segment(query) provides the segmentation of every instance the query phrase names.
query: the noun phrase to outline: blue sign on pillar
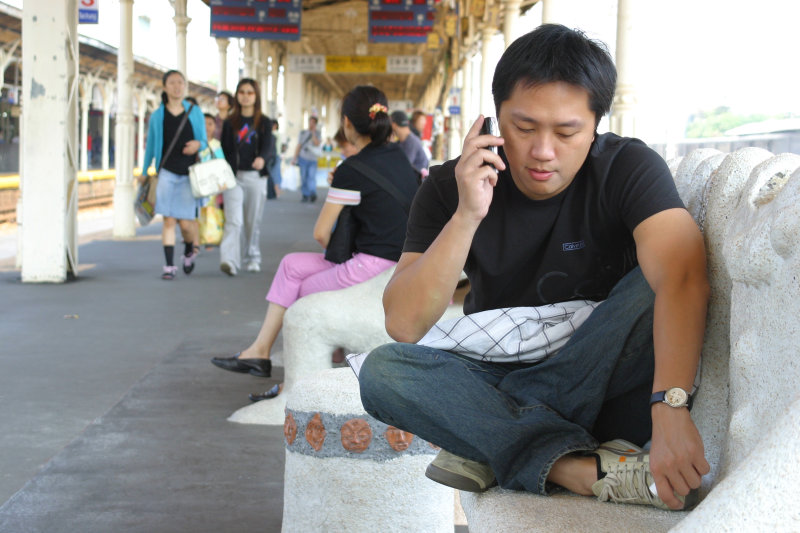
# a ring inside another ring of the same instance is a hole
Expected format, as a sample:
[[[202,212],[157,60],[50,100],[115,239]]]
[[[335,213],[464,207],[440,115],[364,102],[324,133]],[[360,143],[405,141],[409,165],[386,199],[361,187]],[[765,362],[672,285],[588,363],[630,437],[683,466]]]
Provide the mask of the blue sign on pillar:
[[[427,43],[427,35],[433,28],[435,16],[435,5],[440,0],[369,0],[369,43]]]
[[[81,24],[97,24],[99,21],[99,11],[98,6],[99,0],[79,0],[78,22]]]
[[[211,0],[211,35],[215,37],[296,41],[300,40],[301,0]]]

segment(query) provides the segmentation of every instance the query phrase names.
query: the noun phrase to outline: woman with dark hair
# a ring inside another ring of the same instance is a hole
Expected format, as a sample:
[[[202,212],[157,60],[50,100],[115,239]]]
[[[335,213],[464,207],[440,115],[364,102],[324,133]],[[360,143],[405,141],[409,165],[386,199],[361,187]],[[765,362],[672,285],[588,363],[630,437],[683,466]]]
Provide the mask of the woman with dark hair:
[[[233,95],[226,91],[220,91],[217,95],[215,101],[215,106],[218,112],[215,118],[215,123],[214,138],[221,139],[222,126],[224,121],[233,109],[235,101]]]
[[[230,276],[235,276],[243,263],[249,272],[260,272],[261,255],[259,240],[260,226],[267,190],[267,180],[262,178],[261,172],[266,171],[265,166],[272,147],[272,121],[261,113],[260,93],[256,80],[244,77],[237,85],[235,102],[230,116],[224,121],[221,139],[222,147],[226,159],[236,174],[237,186],[223,192],[225,223],[223,237],[220,247],[220,269]],[[243,236],[245,251],[241,249]]]
[[[178,71],[170,70],[163,75],[162,104],[150,115],[143,169],[142,181],[153,159],[158,173],[155,213],[163,216],[162,241],[166,263],[162,272],[162,279],[172,280],[178,271],[174,263],[175,230],[176,222],[180,227],[184,242],[183,269],[187,275],[192,272],[197,252],[195,248],[197,208],[202,204],[202,200],[193,197],[188,176],[188,167],[195,163],[198,151],[207,148],[207,140],[203,114],[200,108],[184,100],[186,85],[185,77]]]
[[[256,340],[247,348],[232,357],[213,358],[211,362],[223,369],[266,377],[270,376],[271,369],[270,352],[280,330],[286,309],[301,297],[317,292],[341,289],[366,281],[395,265],[401,254],[405,236],[407,216],[406,208],[393,195],[346,162],[355,161],[368,167],[388,180],[398,189],[409,205],[417,189],[416,173],[397,144],[388,142],[392,129],[385,95],[375,87],[358,85],[345,96],[342,103],[341,122],[345,136],[359,151],[337,168],[326,199],[316,222],[313,235],[323,248],[327,247],[334,226],[343,207],[352,205],[352,214],[358,223],[355,241],[355,252],[351,258],[340,264],[327,261],[322,253],[290,253],[282,259],[266,298],[269,303],[265,319]],[[279,394],[281,386],[277,385],[267,392],[250,396],[253,401],[272,398]]]

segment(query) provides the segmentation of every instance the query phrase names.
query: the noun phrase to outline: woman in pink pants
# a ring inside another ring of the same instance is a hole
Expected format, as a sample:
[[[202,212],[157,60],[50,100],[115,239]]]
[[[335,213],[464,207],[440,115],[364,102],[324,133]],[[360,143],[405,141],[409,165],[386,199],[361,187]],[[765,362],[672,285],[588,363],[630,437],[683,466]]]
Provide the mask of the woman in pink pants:
[[[266,298],[269,304],[260,332],[252,344],[233,357],[212,357],[212,363],[226,370],[265,377],[271,376],[270,352],[282,326],[285,310],[301,297],[318,292],[345,288],[365,281],[393,266],[400,257],[405,236],[407,217],[406,208],[390,193],[349,164],[343,164],[336,169],[327,197],[315,225],[314,237],[323,248],[327,247],[334,226],[343,207],[352,205],[352,214],[358,223],[355,245],[356,250],[352,258],[340,264],[327,261],[322,253],[291,253],[282,259]],[[392,131],[385,95],[374,86],[358,86],[349,92],[342,101],[342,128],[348,141],[360,150],[350,159],[360,162],[390,181],[410,205],[417,188],[416,174],[401,149],[388,141]],[[277,385],[265,393],[250,396],[254,401],[276,397],[281,387]]]

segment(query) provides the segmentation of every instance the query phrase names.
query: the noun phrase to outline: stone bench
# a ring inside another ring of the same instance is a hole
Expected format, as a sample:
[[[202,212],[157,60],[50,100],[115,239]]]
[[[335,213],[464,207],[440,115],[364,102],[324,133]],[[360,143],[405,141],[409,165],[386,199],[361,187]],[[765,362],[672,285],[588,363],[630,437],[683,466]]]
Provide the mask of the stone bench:
[[[668,163],[685,204],[703,231],[708,253],[708,270],[712,289],[703,355],[703,380],[692,413],[702,435],[712,470],[703,480],[700,504],[691,512],[671,512],[641,506],[609,504],[566,493],[548,497],[496,488],[481,494],[460,493],[470,533],[535,532],[661,531],[700,532],[728,530],[743,531],[800,531],[800,507],[794,499],[796,480],[800,478],[800,281],[800,156],[789,154],[776,155],[758,148],[746,148],[727,155],[707,148]]]
[[[235,422],[255,424],[284,425],[284,408],[297,380],[332,367],[331,353],[339,347],[345,348],[346,353],[359,353],[369,351],[392,340],[385,331],[384,314],[382,303],[383,290],[394,272],[393,267],[371,279],[348,288],[311,294],[296,301],[285,314],[282,334],[283,338],[284,382],[283,392],[276,398],[259,402],[237,410],[228,420]],[[455,303],[446,309],[445,318],[462,315],[461,303]]]
[[[374,419],[365,412],[361,404],[357,378],[350,368],[337,368],[322,371],[299,380],[287,400],[284,428],[286,443],[282,532],[287,533],[302,533],[324,531],[350,531],[452,533],[454,528],[454,490],[429,480],[420,474],[439,452],[429,443]]]

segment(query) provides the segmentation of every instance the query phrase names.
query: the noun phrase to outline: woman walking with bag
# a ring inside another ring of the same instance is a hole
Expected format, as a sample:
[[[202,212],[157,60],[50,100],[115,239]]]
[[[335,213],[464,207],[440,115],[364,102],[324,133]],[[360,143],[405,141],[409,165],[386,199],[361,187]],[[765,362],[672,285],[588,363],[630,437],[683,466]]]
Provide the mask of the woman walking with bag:
[[[232,357],[215,357],[211,362],[222,369],[269,378],[271,371],[270,351],[280,331],[286,309],[301,297],[318,292],[345,288],[365,281],[395,265],[401,254],[406,230],[407,212],[417,188],[416,173],[397,144],[388,143],[392,130],[385,94],[373,86],[358,86],[349,92],[342,101],[342,127],[348,140],[359,150],[335,170],[331,186],[314,228],[314,237],[324,249],[330,245],[333,229],[344,207],[348,206],[355,222],[354,245],[341,263],[330,261],[321,253],[290,253],[282,259],[266,298],[269,303],[265,319],[256,340],[248,347]],[[266,392],[249,396],[254,401],[271,398],[279,394],[281,386],[277,385]]]
[[[220,270],[230,276],[235,276],[241,267],[243,257],[248,272],[259,272],[261,260],[259,237],[261,220],[267,192],[267,180],[259,174],[265,167],[272,145],[272,124],[270,119],[262,114],[259,89],[256,80],[244,77],[237,85],[233,110],[223,124],[221,140],[225,157],[236,175],[237,186],[223,192],[225,222],[223,238],[220,248]],[[242,255],[242,244],[245,248]]]
[[[195,163],[198,151],[207,147],[204,117],[200,109],[184,100],[186,85],[184,76],[178,71],[171,70],[163,75],[162,104],[150,115],[143,169],[147,169],[154,159],[157,170],[157,179],[155,213],[163,216],[162,238],[165,260],[161,279],[173,280],[178,270],[174,265],[175,225],[179,224],[184,243],[183,270],[187,275],[193,271],[197,251],[194,247],[196,228],[195,219],[202,200],[193,197],[188,176],[188,167]]]

